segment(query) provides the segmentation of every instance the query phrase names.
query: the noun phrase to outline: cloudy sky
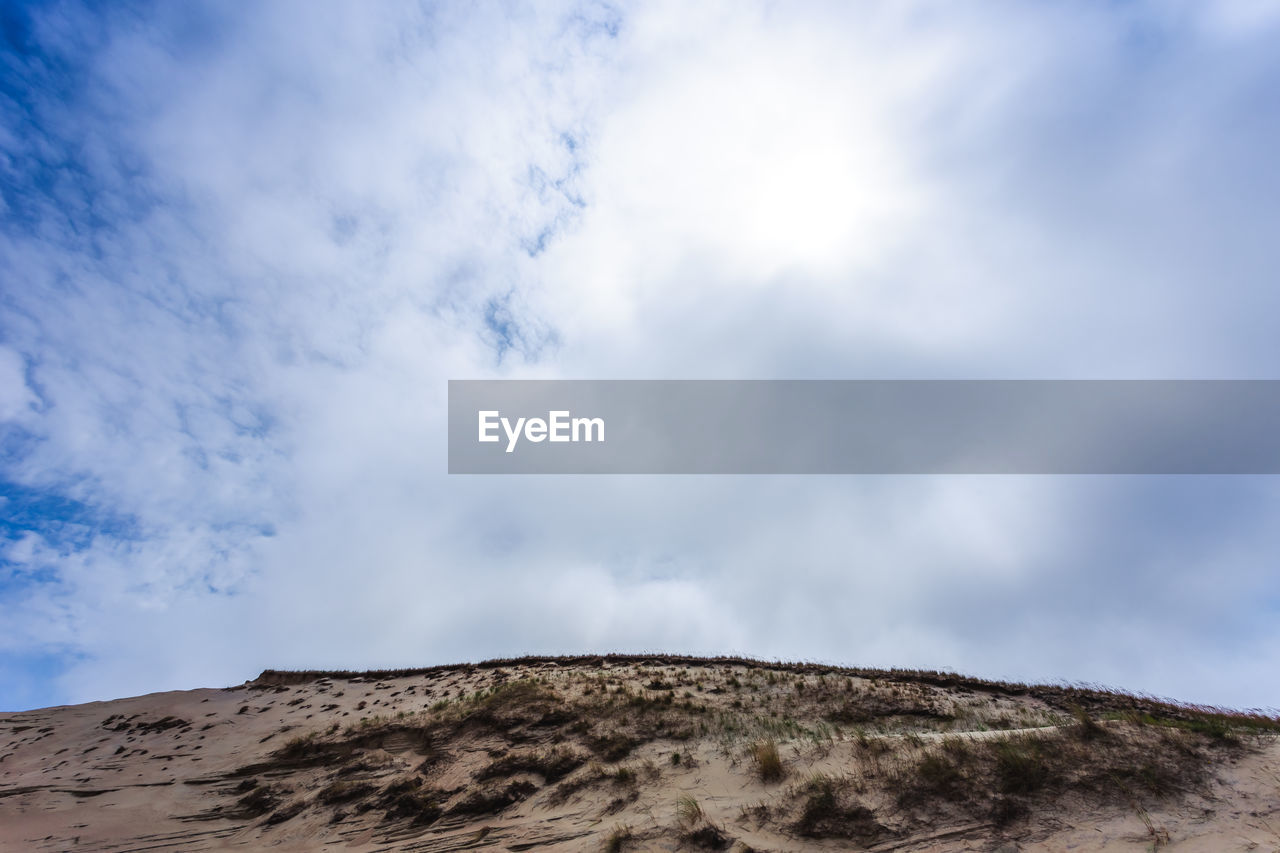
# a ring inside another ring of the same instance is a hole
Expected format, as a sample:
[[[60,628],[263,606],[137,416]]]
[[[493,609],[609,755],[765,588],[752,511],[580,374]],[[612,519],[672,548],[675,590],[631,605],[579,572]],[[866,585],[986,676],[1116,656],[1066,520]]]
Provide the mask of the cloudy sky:
[[[0,104],[0,710],[240,682],[266,667],[367,668],[433,664],[528,653],[658,650],[949,669],[988,677],[1101,683],[1185,700],[1245,707],[1280,707],[1280,481],[1255,477],[448,477],[444,400],[449,378],[1277,378],[1280,361],[1280,4],[1258,0],[1153,2],[388,4],[322,2],[4,5]]]

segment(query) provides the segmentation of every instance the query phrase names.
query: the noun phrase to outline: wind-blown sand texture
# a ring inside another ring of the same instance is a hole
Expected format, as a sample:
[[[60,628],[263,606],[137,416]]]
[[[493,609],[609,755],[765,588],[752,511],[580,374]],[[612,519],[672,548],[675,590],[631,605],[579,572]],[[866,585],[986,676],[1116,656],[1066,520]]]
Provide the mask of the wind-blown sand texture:
[[[860,670],[730,659],[613,656],[514,660],[406,671],[364,673],[272,672],[234,688],[185,691],[0,715],[0,851],[396,850],[686,850],[1187,851],[1280,850],[1280,723],[1265,715],[1216,712],[1098,690],[993,683],[941,673]]]

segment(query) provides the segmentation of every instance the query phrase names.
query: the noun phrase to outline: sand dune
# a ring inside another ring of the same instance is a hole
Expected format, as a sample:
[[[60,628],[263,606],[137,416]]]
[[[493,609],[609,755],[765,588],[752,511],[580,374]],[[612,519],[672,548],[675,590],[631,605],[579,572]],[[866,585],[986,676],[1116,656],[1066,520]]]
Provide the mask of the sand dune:
[[[868,671],[723,659],[615,656],[508,661],[383,673],[267,673],[239,687],[186,691],[0,715],[0,851],[400,850],[900,850],[975,851],[1280,850],[1280,723],[1265,716],[1216,712],[1101,691],[993,683],[934,673]]]

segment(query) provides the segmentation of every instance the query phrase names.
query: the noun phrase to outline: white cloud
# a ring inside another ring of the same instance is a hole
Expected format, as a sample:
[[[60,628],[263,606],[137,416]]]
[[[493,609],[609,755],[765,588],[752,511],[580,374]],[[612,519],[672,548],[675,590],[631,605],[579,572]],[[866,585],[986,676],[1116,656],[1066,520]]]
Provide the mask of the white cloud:
[[[13,164],[76,150],[90,166],[39,200],[39,226],[13,230],[0,247],[6,275],[0,409],[35,437],[6,459],[6,478],[80,502],[100,514],[71,545],[32,533],[6,547],[10,565],[47,567],[57,582],[23,585],[5,598],[4,650],[56,649],[76,655],[51,701],[239,680],[266,666],[391,666],[587,648],[749,653],[884,665],[942,666],[1007,677],[1092,679],[1204,701],[1280,705],[1251,650],[1271,648],[1273,489],[1254,481],[1092,481],[1004,478],[464,478],[445,475],[445,380],[480,376],[661,377],[1261,376],[1274,358],[1270,162],[1272,123],[1254,104],[1277,75],[1270,53],[1238,24],[1230,41],[1204,15],[1016,6],[698,6],[407,9],[277,4],[236,11],[160,6],[152,19],[47,18],[45,44],[70,43],[89,72],[77,95],[34,89],[49,135],[35,142],[6,137]]]
[[[36,400],[25,380],[25,368],[21,355],[8,348],[0,346],[0,421],[23,421],[29,414],[29,410]]]

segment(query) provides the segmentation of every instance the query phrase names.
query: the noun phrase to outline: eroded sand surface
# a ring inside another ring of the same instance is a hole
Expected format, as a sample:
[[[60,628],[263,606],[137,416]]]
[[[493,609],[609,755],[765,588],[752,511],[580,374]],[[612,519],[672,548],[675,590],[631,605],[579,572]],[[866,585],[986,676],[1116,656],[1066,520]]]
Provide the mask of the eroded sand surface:
[[[671,658],[601,658],[534,661],[355,676],[270,674],[240,687],[176,692],[0,716],[0,849],[7,851],[396,850],[797,850],[834,849],[982,851],[1280,850],[1280,743],[1266,719],[1231,723],[1116,694],[991,684],[918,675]]]

